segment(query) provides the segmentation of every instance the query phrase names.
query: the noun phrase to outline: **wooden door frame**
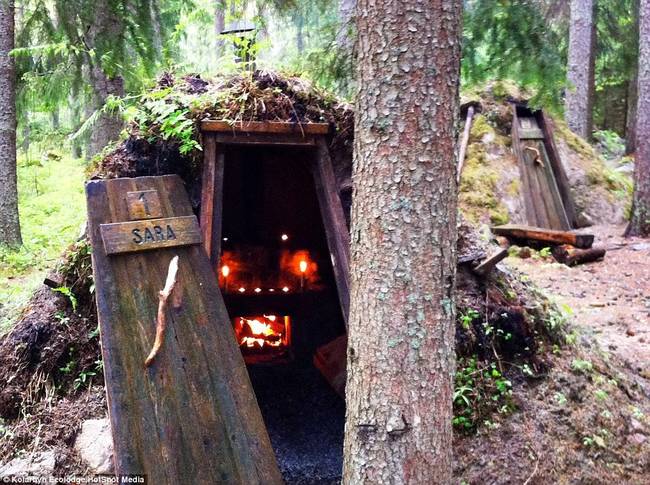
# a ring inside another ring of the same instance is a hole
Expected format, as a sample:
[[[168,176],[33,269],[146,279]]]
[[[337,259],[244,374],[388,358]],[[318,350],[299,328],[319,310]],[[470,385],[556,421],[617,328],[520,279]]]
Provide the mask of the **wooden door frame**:
[[[343,317],[347,328],[349,308],[350,237],[326,138],[329,131],[329,125],[325,123],[310,123],[306,124],[277,122],[261,122],[233,123],[222,121],[207,120],[202,122],[201,127],[203,142],[204,160],[201,195],[200,225],[203,238],[203,244],[215,271],[220,260],[222,234],[223,190],[225,159],[224,145],[274,146],[307,147],[313,151],[311,169],[324,227]]]

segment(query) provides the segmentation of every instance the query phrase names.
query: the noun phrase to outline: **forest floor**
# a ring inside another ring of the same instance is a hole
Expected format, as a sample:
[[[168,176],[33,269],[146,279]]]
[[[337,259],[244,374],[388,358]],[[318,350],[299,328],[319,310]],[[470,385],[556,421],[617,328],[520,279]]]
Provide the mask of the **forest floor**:
[[[548,259],[532,258],[524,259],[513,257],[507,259],[507,264],[523,272],[538,286],[554,297],[559,303],[569,307],[573,313],[575,321],[585,333],[591,334],[600,344],[602,348],[618,356],[630,369],[650,380],[650,240],[637,238],[623,238],[624,225],[591,226],[586,232],[595,234],[595,247],[603,247],[608,250],[604,260],[571,268]]]
[[[65,152],[46,148],[40,149],[36,145],[26,154],[20,153],[18,164],[19,205],[22,235],[24,244],[17,252],[0,248],[0,335],[7,332],[36,289],[42,282],[46,272],[51,270],[65,248],[75,240],[86,217],[84,186],[86,164],[83,160],[72,158],[67,150]]]

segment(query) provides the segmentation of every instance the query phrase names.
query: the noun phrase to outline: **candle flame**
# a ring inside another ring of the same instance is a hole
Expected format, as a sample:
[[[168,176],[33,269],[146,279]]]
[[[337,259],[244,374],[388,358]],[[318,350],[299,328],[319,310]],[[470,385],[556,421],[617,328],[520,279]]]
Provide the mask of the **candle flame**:
[[[307,270],[308,264],[305,260],[301,260],[299,264],[300,271],[301,273],[305,273]]]
[[[223,277],[226,278],[228,277],[230,273],[230,269],[229,266],[225,265],[223,265],[221,270]]]

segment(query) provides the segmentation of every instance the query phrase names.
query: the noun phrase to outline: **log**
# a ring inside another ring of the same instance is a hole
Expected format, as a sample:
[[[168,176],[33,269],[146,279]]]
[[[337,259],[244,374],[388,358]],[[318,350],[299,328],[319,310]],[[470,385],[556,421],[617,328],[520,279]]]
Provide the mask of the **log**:
[[[558,262],[571,266],[592,262],[604,258],[606,252],[606,248],[600,248],[580,249],[571,245],[565,244],[553,248],[552,253],[554,257]]]
[[[530,226],[520,225],[509,225],[511,224],[493,227],[492,231],[495,235],[508,237],[510,240],[523,241],[537,241],[547,243],[554,245],[568,244],[581,249],[589,249],[593,244],[594,236],[590,234],[578,234],[573,232],[553,230]]]
[[[494,269],[496,265],[508,256],[508,248],[503,248],[498,251],[487,259],[473,268],[472,271],[476,274],[480,276],[485,276]]]
[[[341,397],[345,399],[346,370],[347,356],[347,335],[343,335],[329,343],[318,348],[313,359],[315,367],[318,369],[330,385]]]
[[[460,183],[463,167],[466,155],[466,151],[469,143],[469,139],[471,132],[471,128],[473,120],[474,112],[474,107],[470,106],[468,109],[466,119],[463,135],[460,146],[458,158],[457,169],[457,182]]]

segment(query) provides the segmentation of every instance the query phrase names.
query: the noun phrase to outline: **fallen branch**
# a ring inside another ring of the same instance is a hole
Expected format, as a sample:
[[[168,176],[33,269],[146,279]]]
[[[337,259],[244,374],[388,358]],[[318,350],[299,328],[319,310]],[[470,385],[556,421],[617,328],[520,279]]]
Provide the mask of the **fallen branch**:
[[[474,106],[469,106],[467,113],[463,136],[460,145],[457,166],[457,183],[460,183],[463,168],[466,155],[466,151],[468,146],[471,132],[471,128],[474,115]]]
[[[159,302],[157,316],[156,335],[154,344],[148,356],[145,361],[145,366],[148,367],[153,363],[164,341],[166,325],[166,313],[167,303],[177,284],[177,277],[179,257],[175,256],[171,261],[169,267],[165,285],[163,289],[159,293]],[[177,306],[178,298],[175,298],[174,305]]]

